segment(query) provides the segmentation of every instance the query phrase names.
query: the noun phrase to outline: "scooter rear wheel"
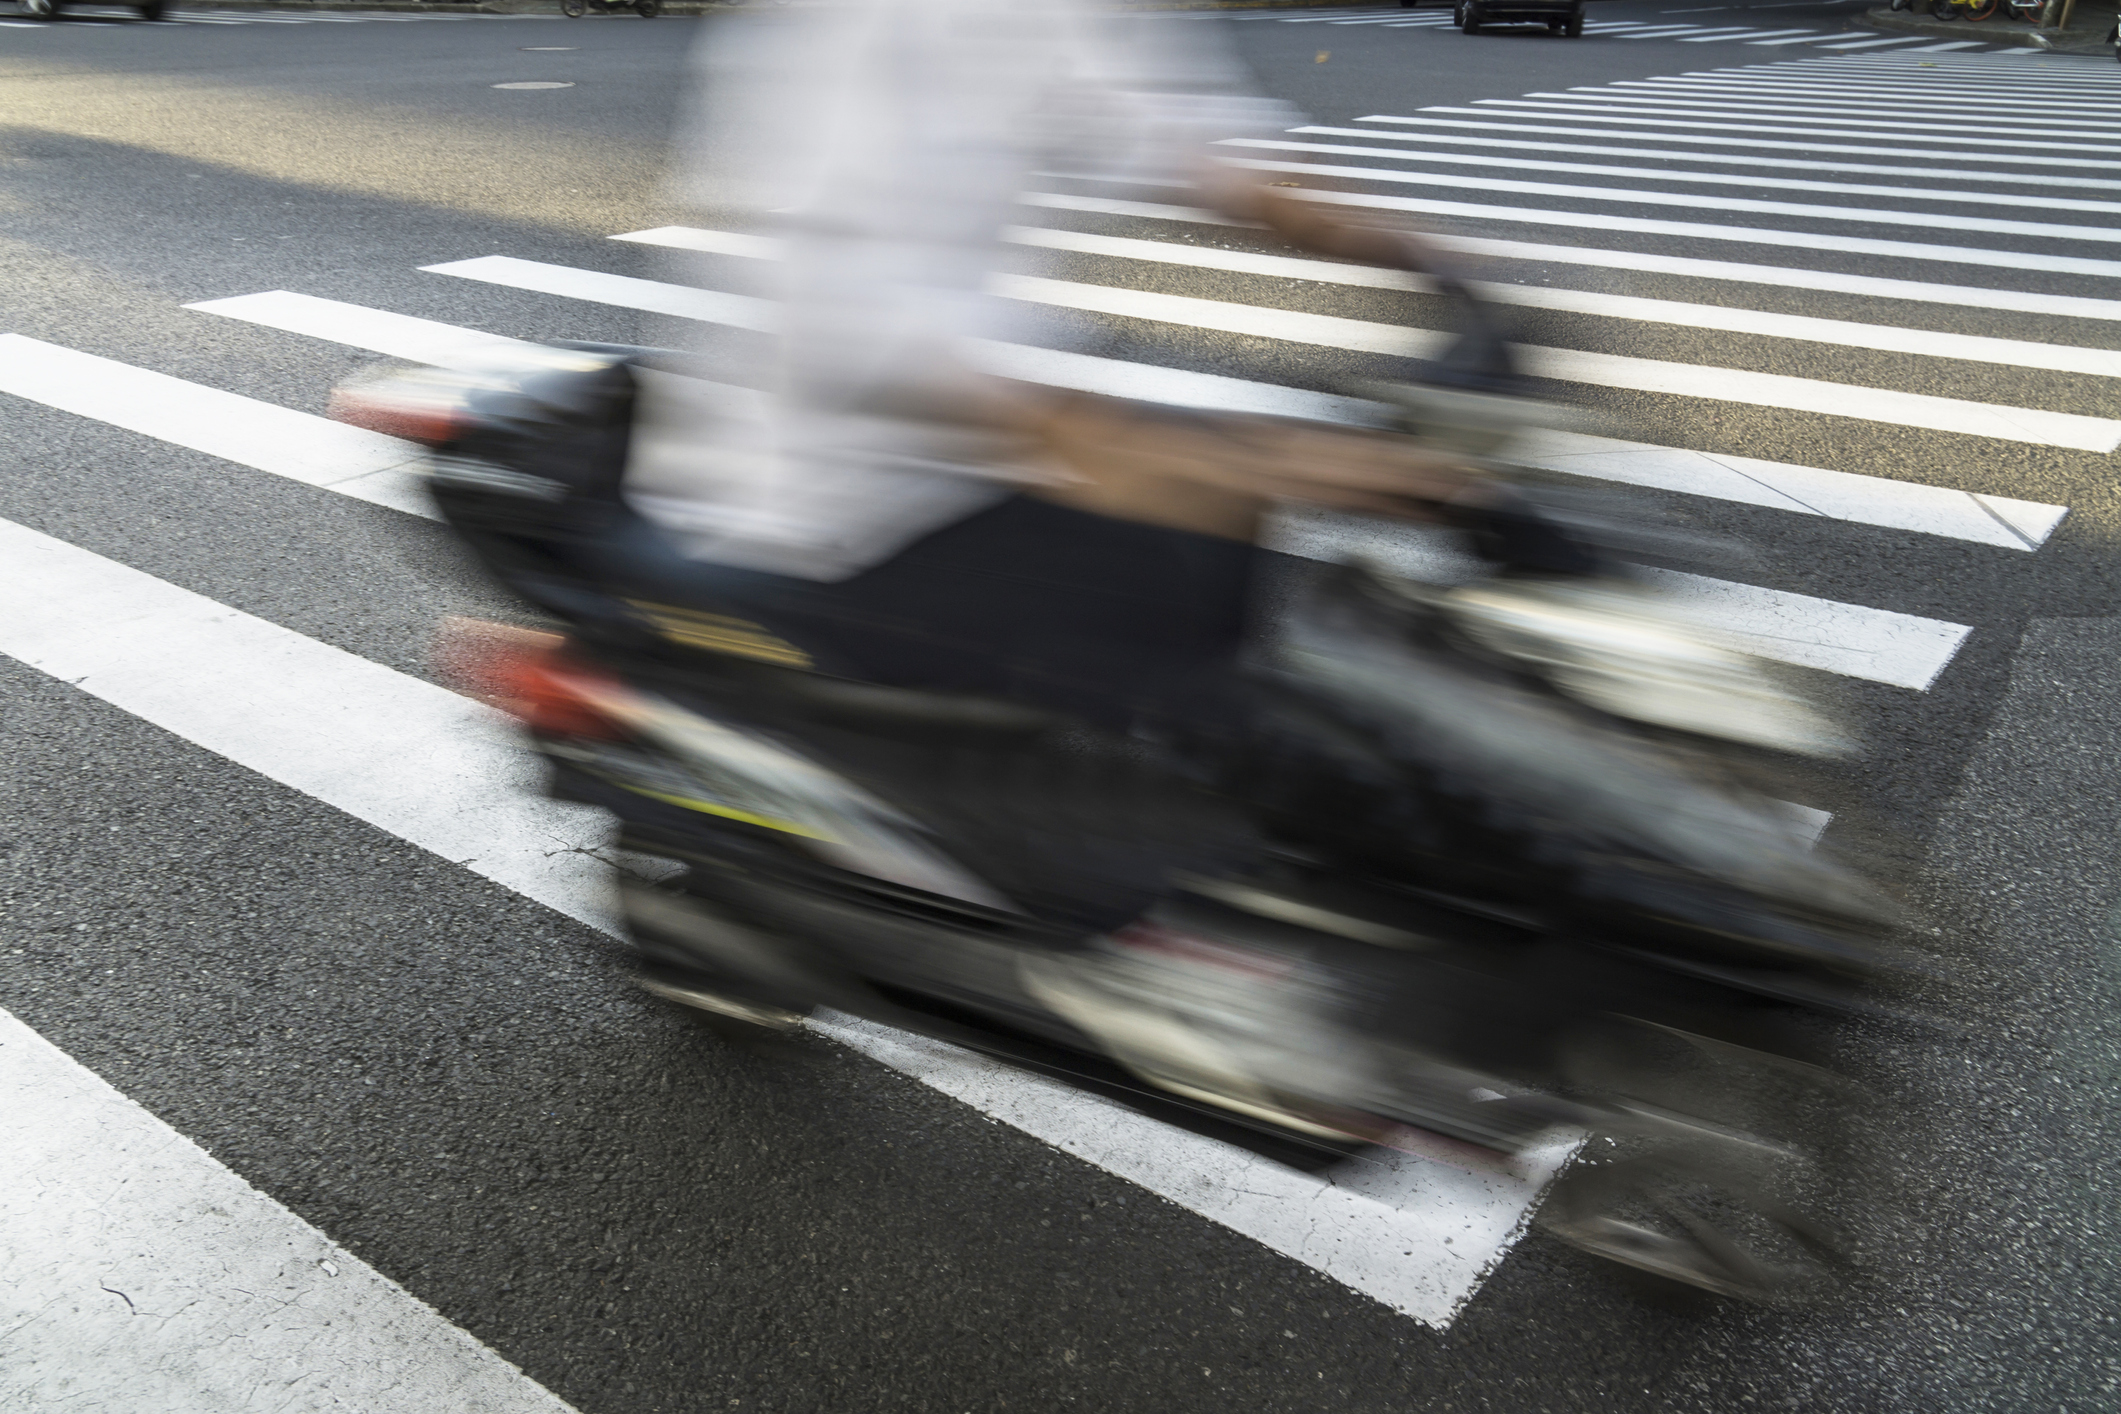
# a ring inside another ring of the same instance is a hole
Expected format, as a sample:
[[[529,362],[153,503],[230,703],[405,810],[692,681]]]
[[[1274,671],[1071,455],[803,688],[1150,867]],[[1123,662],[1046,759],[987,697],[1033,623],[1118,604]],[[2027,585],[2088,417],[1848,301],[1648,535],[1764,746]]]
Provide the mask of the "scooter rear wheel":
[[[570,18],[581,18],[586,12],[586,5],[585,0],[561,0],[560,7],[562,14]]]

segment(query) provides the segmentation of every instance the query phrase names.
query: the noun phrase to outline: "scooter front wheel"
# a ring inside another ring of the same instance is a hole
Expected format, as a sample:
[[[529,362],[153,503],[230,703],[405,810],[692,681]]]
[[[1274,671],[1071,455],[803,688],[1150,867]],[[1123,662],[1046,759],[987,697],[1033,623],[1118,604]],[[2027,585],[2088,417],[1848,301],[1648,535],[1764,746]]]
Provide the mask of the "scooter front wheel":
[[[586,0],[561,0],[560,7],[562,14],[570,18],[580,18],[585,14],[587,9]]]

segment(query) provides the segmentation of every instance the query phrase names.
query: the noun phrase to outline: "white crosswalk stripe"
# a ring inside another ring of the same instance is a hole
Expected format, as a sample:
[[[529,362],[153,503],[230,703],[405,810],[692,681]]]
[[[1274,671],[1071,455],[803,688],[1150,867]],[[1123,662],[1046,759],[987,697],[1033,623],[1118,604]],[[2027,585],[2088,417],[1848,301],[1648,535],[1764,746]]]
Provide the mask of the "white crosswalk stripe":
[[[1311,198],[1376,211],[1451,217],[1450,243],[1492,262],[1484,292],[1564,331],[1523,347],[1531,373],[1700,417],[1696,447],[1558,431],[1529,438],[1529,464],[1568,477],[1630,485],[1749,515],[1797,516],[1874,560],[1887,542],[1913,584],[1934,552],[2031,563],[2065,521],[2067,506],[1992,494],[1985,468],[2002,454],[2110,455],[2121,424],[2068,381],[2121,376],[2121,353],[2081,331],[2121,319],[2121,262],[2097,253],[2115,237],[2112,162],[2070,101],[2111,87],[1948,54],[1923,67],[1876,52],[1306,126],[1254,149],[1333,161],[1239,161],[1337,184]],[[604,927],[599,826],[534,794],[464,699],[22,527],[0,523],[0,649],[186,739],[576,918]],[[1095,324],[1138,320],[1151,331],[1139,361],[1001,343],[968,351],[991,371],[1055,386],[1284,416],[1353,419],[1370,410],[1346,394],[1231,375],[1211,335],[1375,357],[1436,347],[1412,313],[1429,288],[1411,277],[1268,250],[1264,236],[1190,207],[1059,190],[1024,197],[1049,223],[1006,232],[1035,272],[1001,276],[1000,292]],[[826,1022],[846,1044],[1433,1325],[1446,1325],[1512,1243],[1541,1179],[1467,1180],[1406,1160],[1362,1191],[1257,1167],[1210,1143],[1132,1128],[1061,1088],[874,1028]],[[171,374],[16,334],[0,334],[0,394],[282,479],[412,515],[429,515],[411,445]],[[1662,580],[1704,625],[1783,662],[1906,694],[1942,692],[1979,619],[1829,598],[1761,569],[1756,583],[1663,572]],[[772,304],[716,286],[717,258],[772,259],[773,242],[744,233],[665,227],[613,234],[612,261],[647,246],[703,255],[698,286],[574,264],[490,254],[407,269],[408,286],[515,291],[770,331]],[[186,306],[203,317],[425,363],[466,367],[523,341],[472,327],[290,290],[236,291]],[[1722,451],[1716,410],[1729,410],[1832,454],[1889,444],[1864,473]],[[1345,519],[1292,549],[1413,554],[1401,531]],[[1443,18],[1349,10],[1234,18],[1368,28],[1438,27]],[[1666,190],[1669,182],[1805,191],[1826,201],[1771,201]],[[1855,306],[1825,318],[1775,306],[1777,289],[1842,295]],[[2002,369],[2058,375],[2050,395],[1988,393]],[[1896,131],[1891,112],[1919,111],[1933,93],[1955,121]],[[2078,276],[2071,294],[2019,287],[2018,271]],[[1628,292],[1632,275],[1696,282],[1668,298]],[[1479,176],[1490,164],[1571,176],[1567,183]],[[1913,243],[1847,231],[1918,226],[1935,239]],[[2086,216],[2081,222],[1999,218],[2012,207]],[[1661,334],[1660,359],[1627,351],[1646,330]],[[1309,1234],[1322,1213],[1342,1236],[1322,1247]],[[1999,132],[1992,113],[2044,127]],[[1955,327],[1959,309],[1984,311],[1978,328]],[[1768,171],[1890,179],[1832,182]],[[1679,205],[1701,220],[1640,215]],[[1786,142],[1815,128],[1839,143]],[[1215,298],[1182,291],[1212,275]]]

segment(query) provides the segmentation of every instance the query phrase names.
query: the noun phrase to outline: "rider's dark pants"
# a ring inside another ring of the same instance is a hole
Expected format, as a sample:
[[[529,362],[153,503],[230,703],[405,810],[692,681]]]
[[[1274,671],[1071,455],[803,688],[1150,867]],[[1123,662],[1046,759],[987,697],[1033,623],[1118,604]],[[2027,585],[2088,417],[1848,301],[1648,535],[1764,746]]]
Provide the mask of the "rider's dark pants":
[[[1236,666],[1255,577],[1272,555],[1243,543],[1079,512],[1018,495],[921,538],[888,560],[842,582],[824,583],[682,559],[657,528],[643,520],[607,548],[606,572],[658,595],[751,620],[809,654],[820,671],[890,686],[995,695],[1116,725],[1157,718],[1211,726],[1236,715]]]

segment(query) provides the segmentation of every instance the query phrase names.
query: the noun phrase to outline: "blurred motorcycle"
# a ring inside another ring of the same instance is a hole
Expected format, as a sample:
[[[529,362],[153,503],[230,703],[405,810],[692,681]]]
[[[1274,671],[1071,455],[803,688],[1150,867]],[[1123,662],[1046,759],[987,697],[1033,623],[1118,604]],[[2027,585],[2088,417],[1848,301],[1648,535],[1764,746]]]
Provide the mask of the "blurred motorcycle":
[[[1248,682],[1247,736],[1220,755],[1007,701],[879,686],[815,673],[801,649],[737,613],[583,574],[584,552],[635,518],[620,492],[636,395],[646,381],[688,376],[680,355],[577,344],[478,372],[404,371],[342,387],[338,416],[433,446],[430,485],[439,511],[488,569],[552,621],[549,631],[457,622],[437,649],[453,682],[513,714],[550,766],[552,793],[610,811],[623,849],[662,862],[657,876],[618,883],[641,985],[737,1037],[789,1030],[822,1008],[980,1051],[1309,1168],[1382,1145],[1504,1168],[1560,1135],[1581,1147],[1543,1207],[1549,1232],[1653,1280],[1756,1301],[1790,1301],[1827,1285],[1847,1251],[1825,1216],[1849,1200],[1849,1088],[1801,1056],[1791,1019],[1865,1011],[1894,977],[1891,906],[1731,768],[1738,754],[1846,750],[1830,721],[1743,653],[1705,641],[1624,568],[1595,524],[1508,480],[1508,454],[1529,413],[1488,313],[1453,286],[1471,332],[1423,383],[1372,391],[1380,428],[1481,461],[1496,473],[1491,492],[1458,512],[1457,532],[1487,571],[1455,586],[1420,583],[1372,562],[1327,567],[1293,599]]]

